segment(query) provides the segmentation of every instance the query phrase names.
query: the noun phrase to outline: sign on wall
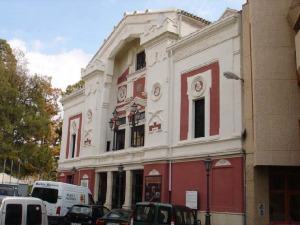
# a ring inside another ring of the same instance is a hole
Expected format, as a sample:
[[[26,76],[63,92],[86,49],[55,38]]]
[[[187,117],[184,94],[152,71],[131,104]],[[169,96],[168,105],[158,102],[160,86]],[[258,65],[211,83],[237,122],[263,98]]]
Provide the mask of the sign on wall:
[[[186,191],[186,206],[192,209],[197,209],[198,207],[198,191]]]

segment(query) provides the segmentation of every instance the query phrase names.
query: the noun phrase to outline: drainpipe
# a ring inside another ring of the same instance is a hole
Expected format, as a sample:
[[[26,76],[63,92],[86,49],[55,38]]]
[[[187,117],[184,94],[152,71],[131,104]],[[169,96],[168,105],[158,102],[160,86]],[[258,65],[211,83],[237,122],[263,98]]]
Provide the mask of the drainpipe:
[[[168,152],[169,164],[169,198],[168,200],[170,204],[172,201],[172,156],[173,132],[173,125],[172,123],[173,119],[173,115],[174,114],[170,113],[173,106],[173,95],[174,91],[173,82],[173,57],[173,52],[174,51],[170,50],[168,60],[169,58],[168,67],[168,84],[169,88],[168,95],[169,100],[168,109],[168,144],[169,148]]]

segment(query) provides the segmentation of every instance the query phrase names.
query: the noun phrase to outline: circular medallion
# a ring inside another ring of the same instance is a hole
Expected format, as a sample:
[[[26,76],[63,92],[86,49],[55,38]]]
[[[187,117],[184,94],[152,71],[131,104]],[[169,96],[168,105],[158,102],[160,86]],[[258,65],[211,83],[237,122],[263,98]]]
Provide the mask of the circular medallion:
[[[92,110],[90,109],[88,109],[86,116],[88,123],[92,121],[93,115],[92,114]]]
[[[196,77],[195,77],[191,85],[190,89],[193,96],[198,97],[202,95],[204,93],[205,89],[205,82],[203,78],[204,77],[198,76]]]
[[[75,121],[73,121],[72,124],[72,129],[73,133],[75,133],[77,128],[77,125]]]
[[[127,92],[126,86],[123,86],[119,88],[118,91],[118,101],[122,101],[126,98]]]
[[[160,83],[156,82],[158,83],[156,83],[153,85],[151,94],[153,101],[155,101],[159,100],[162,94],[161,88],[162,88]]]

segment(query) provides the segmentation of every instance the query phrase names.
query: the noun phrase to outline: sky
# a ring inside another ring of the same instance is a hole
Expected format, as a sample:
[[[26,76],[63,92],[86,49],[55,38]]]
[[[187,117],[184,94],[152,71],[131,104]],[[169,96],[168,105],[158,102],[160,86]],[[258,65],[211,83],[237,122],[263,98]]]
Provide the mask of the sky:
[[[144,11],[147,9],[152,10],[177,8],[196,15],[212,22],[217,20],[227,8],[240,10],[247,0],[0,0],[0,39],[7,40],[12,48],[22,50],[25,54],[28,61],[28,68],[31,74],[36,74],[50,76],[52,77],[52,86],[56,88],[61,88],[64,92],[68,85],[72,85],[81,79],[81,68],[85,68],[89,62],[101,46],[104,40],[109,36],[113,29],[122,19],[125,12]]]

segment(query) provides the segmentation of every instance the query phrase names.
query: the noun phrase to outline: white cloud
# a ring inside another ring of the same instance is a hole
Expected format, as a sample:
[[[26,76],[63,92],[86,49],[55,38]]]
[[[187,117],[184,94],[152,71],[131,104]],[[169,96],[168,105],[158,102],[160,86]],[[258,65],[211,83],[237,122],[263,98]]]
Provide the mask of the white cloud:
[[[26,52],[27,48],[26,50],[26,43],[23,41],[19,39],[14,39],[9,41],[8,41],[11,47],[12,48],[19,49],[23,51],[24,52]]]
[[[70,51],[64,52],[54,55],[48,55],[38,51],[42,48],[43,44],[42,42],[35,40],[35,43],[37,43],[37,48],[33,51],[26,51],[26,43],[19,39],[15,39],[8,42],[12,48],[18,48],[25,52],[27,58],[29,63],[28,68],[31,74],[37,74],[44,75],[52,77],[52,86],[56,88],[60,88],[64,91],[68,85],[71,85],[77,82],[81,79],[81,68],[85,67],[91,58],[91,56],[85,53],[79,49],[75,49]]]

